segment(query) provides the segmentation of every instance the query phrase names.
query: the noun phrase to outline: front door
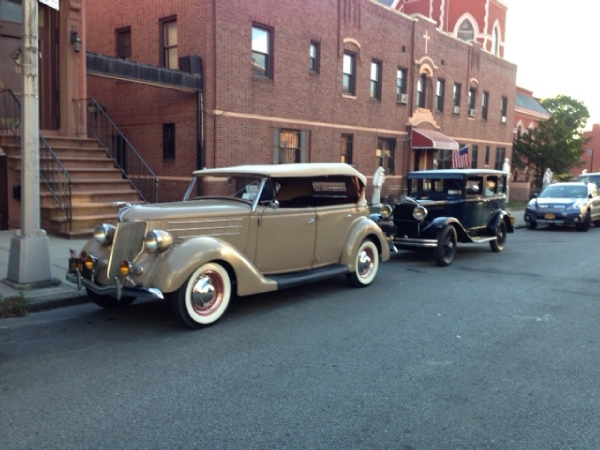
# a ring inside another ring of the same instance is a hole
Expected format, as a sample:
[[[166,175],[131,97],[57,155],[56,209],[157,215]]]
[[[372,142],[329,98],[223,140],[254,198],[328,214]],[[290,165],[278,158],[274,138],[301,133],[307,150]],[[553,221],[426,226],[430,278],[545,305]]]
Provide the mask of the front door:
[[[59,12],[45,5],[39,4],[39,68],[39,101],[40,129],[51,130],[57,130],[60,125],[60,115],[58,71],[59,65],[58,56]]]
[[[258,232],[255,264],[263,274],[285,273],[294,270],[310,269],[312,265],[316,238],[316,216],[315,209],[311,207],[305,208],[280,208],[274,209],[268,206],[259,206],[254,214],[258,217]]]

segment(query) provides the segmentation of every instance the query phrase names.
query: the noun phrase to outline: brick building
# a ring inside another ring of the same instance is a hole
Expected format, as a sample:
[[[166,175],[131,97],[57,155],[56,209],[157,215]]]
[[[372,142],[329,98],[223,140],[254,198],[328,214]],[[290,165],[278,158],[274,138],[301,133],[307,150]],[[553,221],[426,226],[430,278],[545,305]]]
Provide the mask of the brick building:
[[[575,178],[577,176],[584,170],[590,173],[595,172],[600,172],[600,124],[593,124],[591,130],[583,131],[583,139],[591,139],[586,145],[580,160],[581,164],[580,166],[572,168],[570,172]]]
[[[165,2],[107,0],[87,3],[87,47],[107,64],[88,65],[88,94],[98,100],[161,180],[160,201],[179,197],[192,169],[249,163],[347,161],[369,177],[380,164],[386,169],[385,194],[395,198],[402,193],[404,176],[410,170],[450,166],[450,153],[465,144],[471,144],[472,167],[500,168],[505,157],[511,155],[516,66],[502,58],[506,9],[499,1],[481,0],[460,3],[473,11],[460,13],[443,1],[448,17],[409,9],[421,3],[437,4],[441,2],[402,2],[362,0],[246,1],[221,0],[217,2],[180,0]],[[156,66],[199,73],[202,89],[192,90],[162,87],[120,76],[111,61],[117,56],[142,68]]]

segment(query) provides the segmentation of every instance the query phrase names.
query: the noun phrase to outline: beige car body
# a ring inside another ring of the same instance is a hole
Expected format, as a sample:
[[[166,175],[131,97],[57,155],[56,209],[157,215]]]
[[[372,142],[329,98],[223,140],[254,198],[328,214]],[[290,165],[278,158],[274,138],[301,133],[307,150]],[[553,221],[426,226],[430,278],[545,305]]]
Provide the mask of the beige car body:
[[[216,192],[240,179],[257,181],[243,186],[242,197],[204,196],[179,202],[126,206],[121,209],[116,227],[107,226],[113,234],[108,242],[88,241],[82,250],[94,260],[92,272],[70,271],[66,277],[98,295],[116,298],[127,297],[145,297],[162,298],[179,290],[198,267],[209,262],[217,262],[226,268],[231,277],[234,291],[239,296],[267,292],[356,270],[357,252],[362,241],[369,240],[376,244],[381,262],[390,258],[389,246],[379,226],[369,218],[369,207],[365,199],[366,178],[346,163],[308,163],[307,164],[253,165],[195,171],[193,175],[201,181],[203,191]],[[173,240],[164,251],[149,252],[146,247],[147,234],[159,229]],[[263,201],[261,196],[267,192],[272,185],[274,198]],[[195,188],[189,187],[187,197]],[[128,266],[128,270],[122,271],[122,265]]]

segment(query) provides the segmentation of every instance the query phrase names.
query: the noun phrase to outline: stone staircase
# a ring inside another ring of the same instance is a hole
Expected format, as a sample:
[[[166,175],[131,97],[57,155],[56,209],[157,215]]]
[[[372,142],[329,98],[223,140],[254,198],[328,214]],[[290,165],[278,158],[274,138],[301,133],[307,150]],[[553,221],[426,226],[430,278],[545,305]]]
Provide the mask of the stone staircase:
[[[50,234],[73,238],[92,236],[95,228],[102,223],[117,223],[118,206],[113,206],[115,202],[141,203],[138,194],[104,150],[93,139],[44,136],[46,140],[69,175],[72,182],[72,219],[70,228],[67,218],[44,183],[40,182],[40,216],[41,228]],[[17,143],[7,146],[5,140],[3,147],[9,158],[20,157],[20,148]]]

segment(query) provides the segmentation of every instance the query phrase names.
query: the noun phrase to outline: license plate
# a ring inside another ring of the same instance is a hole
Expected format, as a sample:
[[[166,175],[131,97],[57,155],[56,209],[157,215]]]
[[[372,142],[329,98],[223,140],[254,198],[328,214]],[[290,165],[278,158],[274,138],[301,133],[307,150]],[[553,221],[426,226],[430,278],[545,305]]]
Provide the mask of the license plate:
[[[69,271],[70,273],[74,273],[77,268],[81,273],[83,269],[83,259],[81,258],[70,258],[69,261]]]
[[[555,215],[553,214],[545,214],[544,217],[545,219],[549,219],[550,220],[555,219]]]

